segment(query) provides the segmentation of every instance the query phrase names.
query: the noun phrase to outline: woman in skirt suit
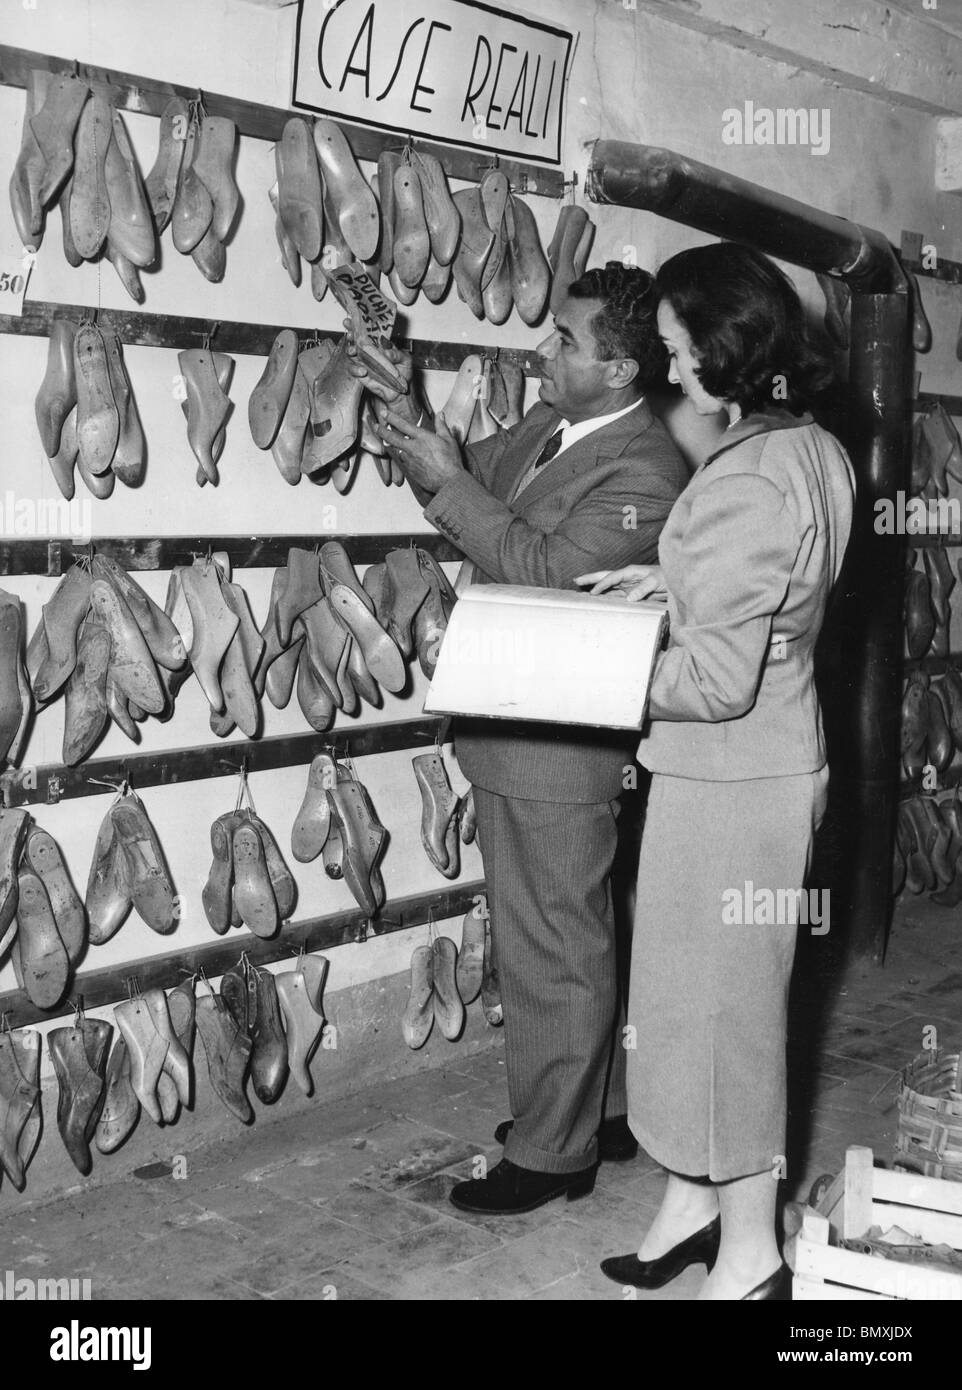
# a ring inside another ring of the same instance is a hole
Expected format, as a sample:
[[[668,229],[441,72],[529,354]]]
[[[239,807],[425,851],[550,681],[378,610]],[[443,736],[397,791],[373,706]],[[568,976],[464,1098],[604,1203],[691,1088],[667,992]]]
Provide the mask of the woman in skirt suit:
[[[699,1298],[769,1300],[789,1297],[790,1273],[781,1262],[775,1235],[776,1180],[784,1171],[786,1103],[786,1006],[798,924],[807,920],[802,890],[827,791],[826,753],[813,674],[813,652],[849,537],[854,494],[852,467],[839,442],[804,413],[804,404],[828,382],[827,366],[809,336],[798,297],[786,276],[765,256],[729,242],[677,254],[659,271],[659,331],[671,357],[670,375],[701,415],[726,410],[730,425],[674,506],[661,535],[658,565],[581,576],[597,592],[620,591],[633,600],[667,596],[671,637],[653,672],[648,725],[637,755],[652,776],[640,861],[626,1040],[630,1126],[640,1143],[669,1173],[663,1203],[638,1252],[604,1261],[602,1269],[621,1285],[658,1288],[697,1261],[709,1270]]]

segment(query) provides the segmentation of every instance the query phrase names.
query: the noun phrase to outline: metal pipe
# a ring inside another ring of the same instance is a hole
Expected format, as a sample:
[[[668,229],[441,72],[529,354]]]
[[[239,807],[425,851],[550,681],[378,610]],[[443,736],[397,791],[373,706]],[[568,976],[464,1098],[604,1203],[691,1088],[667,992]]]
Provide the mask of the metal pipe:
[[[833,920],[843,921],[853,954],[882,960],[892,908],[890,880],[898,790],[902,660],[902,603],[905,539],[875,533],[875,503],[907,487],[910,343],[909,284],[893,249],[884,235],[666,150],[613,141],[596,142],[587,175],[587,193],[594,201],[648,210],[715,236],[744,243],[784,261],[845,278],[853,292],[848,418],[843,434],[856,472],[857,496],[852,540],[819,653],[820,688],[833,775],[824,851],[818,856],[831,881]]]
[[[595,144],[587,173],[586,190],[592,201],[647,210],[715,236],[752,245],[761,251],[819,272],[843,276],[855,291],[879,292],[902,291],[907,279],[888,241],[882,234],[665,149],[603,139]]]

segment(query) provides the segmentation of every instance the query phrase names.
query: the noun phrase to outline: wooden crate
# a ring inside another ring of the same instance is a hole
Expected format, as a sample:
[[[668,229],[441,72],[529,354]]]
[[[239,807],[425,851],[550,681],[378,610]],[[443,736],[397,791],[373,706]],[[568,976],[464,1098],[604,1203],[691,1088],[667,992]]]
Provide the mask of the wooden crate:
[[[873,1226],[899,1227],[929,1244],[943,1244],[962,1251],[962,1185],[950,1181],[874,1168],[871,1148],[849,1147],[844,1168],[818,1203],[817,1209],[805,1208],[795,1248],[794,1300],[962,1300],[962,1270],[954,1272],[843,1249],[832,1243],[832,1239],[859,1239]]]

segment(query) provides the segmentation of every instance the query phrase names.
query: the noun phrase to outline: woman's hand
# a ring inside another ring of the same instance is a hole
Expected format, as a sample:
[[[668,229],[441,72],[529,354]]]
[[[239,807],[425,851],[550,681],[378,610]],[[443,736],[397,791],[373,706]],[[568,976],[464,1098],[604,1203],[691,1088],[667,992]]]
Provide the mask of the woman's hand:
[[[634,603],[650,598],[665,599],[667,594],[661,567],[632,565],[617,570],[593,572],[576,577],[573,582],[580,585],[592,585],[591,594],[618,592]]]

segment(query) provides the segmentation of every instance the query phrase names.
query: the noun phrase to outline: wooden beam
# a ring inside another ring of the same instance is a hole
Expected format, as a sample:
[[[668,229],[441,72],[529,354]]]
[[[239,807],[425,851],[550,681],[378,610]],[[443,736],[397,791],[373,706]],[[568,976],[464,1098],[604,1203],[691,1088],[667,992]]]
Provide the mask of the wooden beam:
[[[104,783],[120,785],[128,775],[136,789],[238,776],[244,764],[248,774],[294,766],[307,766],[319,751],[328,750],[337,758],[362,757],[380,753],[429,748],[440,738],[444,717],[430,716],[374,724],[336,727],[324,732],[215,743],[169,750],[134,751],[124,756],[87,760],[75,767],[51,764],[0,773],[0,788],[4,807],[59,803],[63,799],[105,795]]]
[[[159,116],[173,95],[190,101],[201,97],[208,115],[231,118],[241,134],[277,142],[288,119],[303,113],[163,81],[152,77],[106,69],[33,51],[0,44],[0,84],[25,88],[30,71],[36,68],[58,74],[76,74],[118,108]],[[410,142],[415,149],[437,155],[450,178],[478,183],[496,162],[489,154],[439,142],[416,139]],[[496,161],[517,191],[561,199],[564,193],[564,172],[504,157]],[[382,150],[403,147],[407,137],[339,121],[356,158],[376,162]]]
[[[88,544],[66,539],[0,539],[0,576],[35,574],[57,577],[89,553],[90,547],[132,571],[169,570],[178,565],[187,565],[210,550],[226,552],[234,568],[274,568],[285,564],[290,548],[311,550],[328,539],[342,542],[354,563],[364,565],[382,562],[390,550],[416,545],[443,563],[463,560],[463,554],[438,533],[356,534],[316,533],[294,535],[139,538],[96,537]]]
[[[185,975],[203,973],[213,979],[235,966],[244,951],[255,966],[285,960],[294,968],[296,953],[332,949],[341,945],[359,943],[412,927],[461,915],[472,907],[477,896],[485,891],[483,879],[389,901],[375,919],[369,920],[357,909],[286,923],[275,937],[268,940],[246,933],[231,933],[230,937],[168,953],[83,972],[74,978],[70,1002],[45,1011],[33,1004],[22,989],[0,993],[0,1016],[14,1029],[67,1016],[80,1002],[88,1009],[112,1004],[128,997],[128,983],[134,992],[155,988],[169,989],[183,982]]]
[[[124,344],[168,348],[197,348],[207,335],[212,335],[212,345],[217,351],[266,357],[282,325],[203,319],[185,316],[103,308],[97,311],[91,306],[26,299],[21,316],[0,315],[0,333],[47,337],[54,319],[68,319],[76,322],[96,316],[101,329],[117,334]],[[411,351],[415,366],[423,370],[457,371],[466,356],[494,353],[492,346],[449,341],[400,338],[397,342]],[[499,360],[517,365],[529,375],[539,375],[534,349],[498,348]],[[312,327],[296,327],[301,341],[316,338],[338,341],[342,335],[342,330],[323,330]]]

